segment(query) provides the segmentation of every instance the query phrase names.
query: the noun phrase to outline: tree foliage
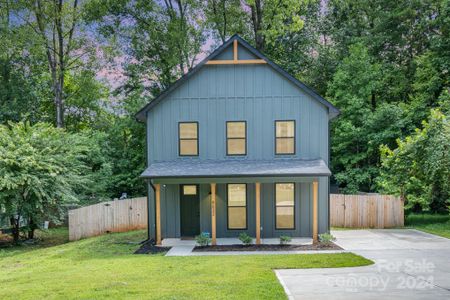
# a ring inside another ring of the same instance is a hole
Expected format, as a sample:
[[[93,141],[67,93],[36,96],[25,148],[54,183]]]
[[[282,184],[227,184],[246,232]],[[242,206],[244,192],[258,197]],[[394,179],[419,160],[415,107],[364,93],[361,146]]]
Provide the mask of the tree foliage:
[[[86,135],[69,133],[45,123],[38,123],[32,126],[28,123],[19,122],[6,125],[0,125],[0,209],[11,217],[15,242],[19,240],[20,221],[25,220],[31,237],[34,230],[43,220],[50,220],[58,222],[63,204],[76,202],[80,199],[80,195],[86,195],[93,191],[88,189],[97,183],[92,176],[93,172],[88,162],[93,159],[92,153],[98,150]],[[100,163],[99,169],[104,169],[104,164]],[[108,176],[108,171],[102,174]]]
[[[417,128],[413,134],[397,141],[398,145],[394,150],[385,145],[381,146],[382,154],[382,173],[379,179],[379,183],[385,192],[399,194],[406,200],[406,207],[414,211],[429,210],[436,212],[447,212],[450,204],[450,125],[448,117],[438,110],[432,110],[428,120],[423,122],[421,129]]]

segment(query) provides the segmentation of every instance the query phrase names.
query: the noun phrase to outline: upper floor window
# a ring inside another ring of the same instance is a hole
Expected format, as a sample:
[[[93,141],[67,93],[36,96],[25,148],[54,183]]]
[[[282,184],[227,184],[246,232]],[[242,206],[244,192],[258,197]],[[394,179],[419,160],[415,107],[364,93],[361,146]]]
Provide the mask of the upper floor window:
[[[290,120],[288,121],[275,121],[275,154],[295,154],[295,120]]]
[[[198,135],[198,122],[179,122],[179,156],[198,156],[199,152],[198,150],[199,146]]]
[[[228,229],[247,229],[247,209],[246,188],[246,184],[227,184],[227,195],[228,217]]]
[[[226,121],[227,147],[227,155],[246,155],[246,121]]]

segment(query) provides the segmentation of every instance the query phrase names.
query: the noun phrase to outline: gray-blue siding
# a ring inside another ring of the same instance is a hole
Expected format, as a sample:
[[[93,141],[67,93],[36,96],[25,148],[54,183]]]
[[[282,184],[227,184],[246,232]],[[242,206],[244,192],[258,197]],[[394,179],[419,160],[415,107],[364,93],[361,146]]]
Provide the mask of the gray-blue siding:
[[[275,227],[274,183],[261,183],[261,215],[262,237],[278,237],[283,234],[300,237],[310,237],[312,234],[312,184],[309,182],[295,182],[295,230],[276,230]],[[217,212],[216,217],[218,237],[236,237],[240,232],[245,231],[250,235],[255,236],[255,220],[256,216],[255,207],[255,187],[254,183],[247,183],[247,220],[248,226],[247,230],[227,230],[227,211],[226,184],[217,184]],[[163,238],[176,238],[180,237],[180,193],[178,184],[168,184],[162,186],[161,193],[161,229]],[[211,232],[211,221],[210,188],[210,184],[200,184],[200,230],[203,231]],[[319,233],[323,233],[328,231],[328,206],[327,202],[319,201]],[[154,217],[153,194],[150,203],[150,219],[152,236],[154,236]],[[319,189],[319,200],[326,198],[323,194],[327,195],[327,189]]]
[[[248,136],[247,141],[248,155],[243,159],[268,159],[275,158],[274,149],[274,120],[296,120],[296,154],[291,157],[307,159],[323,158],[328,163],[328,109],[265,65],[227,65],[225,66],[206,66],[200,71],[171,94],[163,101],[148,112],[147,126],[149,163],[156,161],[165,161],[177,159],[193,159],[184,157],[180,158],[178,154],[178,122],[185,121],[199,121],[199,156],[194,159],[234,159],[226,156],[226,121],[239,120],[246,120]]]
[[[149,164],[155,161],[221,159],[227,160],[236,159],[276,159],[274,152],[274,120],[296,120],[296,154],[282,158],[291,157],[305,159],[315,159],[320,158],[329,164],[329,119],[328,108],[323,105],[266,65],[211,65],[204,67],[196,74],[187,80],[147,113],[147,135]],[[179,236],[179,194],[177,185],[167,185],[162,194],[162,235]],[[247,121],[247,155],[243,157],[226,157],[226,121],[243,120]],[[199,157],[178,157],[178,123],[182,121],[197,121],[199,125]],[[297,193],[304,193],[305,197],[300,197],[296,222],[301,222],[295,234],[311,235],[310,208],[310,183],[298,183]],[[319,178],[319,232],[326,232],[328,228],[328,178]],[[262,222],[273,222],[274,211],[273,204],[273,188],[271,184],[262,184]],[[202,205],[202,229],[208,230],[211,218],[205,213],[210,205],[204,200],[209,190],[209,185],[201,185]],[[254,233],[254,227],[250,222],[254,222],[254,187],[249,183],[249,210],[249,231]],[[154,194],[149,187],[151,233],[154,237]],[[218,215],[218,234],[227,234],[226,227],[226,213],[222,217]],[[263,236],[274,235],[271,223],[264,223]],[[231,59],[228,51],[217,59]],[[224,187],[218,186],[219,199],[224,199],[220,193]],[[240,52],[247,58],[251,58],[252,54]]]

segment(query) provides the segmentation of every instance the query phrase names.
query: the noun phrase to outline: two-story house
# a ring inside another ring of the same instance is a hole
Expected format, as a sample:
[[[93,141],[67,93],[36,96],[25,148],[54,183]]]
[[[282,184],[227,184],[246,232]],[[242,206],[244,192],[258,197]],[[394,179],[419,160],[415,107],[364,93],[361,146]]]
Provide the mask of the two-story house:
[[[149,238],[154,238],[159,245],[164,238],[192,237],[202,232],[210,232],[214,245],[218,238],[235,237],[244,231],[255,238],[258,245],[265,238],[275,238],[285,234],[294,237],[311,237],[317,242],[318,233],[328,232],[329,226],[329,121],[338,115],[338,109],[310,88],[287,73],[241,38],[235,35],[170,87],[137,113],[137,119],[146,123],[148,166],[141,176],[147,180],[149,188]]]

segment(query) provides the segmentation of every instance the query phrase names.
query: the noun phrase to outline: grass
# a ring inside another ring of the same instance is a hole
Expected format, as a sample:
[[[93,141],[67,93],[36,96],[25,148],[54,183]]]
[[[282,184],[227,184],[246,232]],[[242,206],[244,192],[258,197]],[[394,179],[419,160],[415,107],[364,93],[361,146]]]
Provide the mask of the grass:
[[[350,253],[330,254],[283,255],[267,255],[176,257],[166,257],[162,255],[136,255],[130,254],[139,247],[136,243],[144,239],[145,231],[114,234],[53,246],[49,245],[49,240],[64,242],[67,238],[61,238],[63,231],[50,232],[41,246],[37,245],[29,248],[24,246],[0,250],[0,294],[2,299],[81,299],[117,298],[140,299],[201,299],[280,299],[287,298],[272,269],[293,268],[345,267],[368,265],[373,262],[362,257]]]
[[[437,235],[447,238],[450,238],[450,215],[430,214],[408,214],[405,219],[405,226],[411,228],[417,229],[426,232]]]

